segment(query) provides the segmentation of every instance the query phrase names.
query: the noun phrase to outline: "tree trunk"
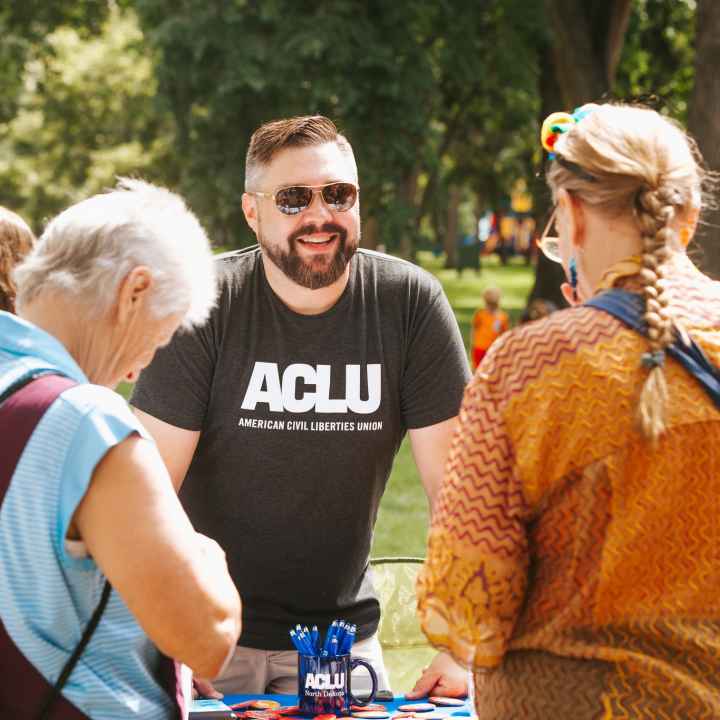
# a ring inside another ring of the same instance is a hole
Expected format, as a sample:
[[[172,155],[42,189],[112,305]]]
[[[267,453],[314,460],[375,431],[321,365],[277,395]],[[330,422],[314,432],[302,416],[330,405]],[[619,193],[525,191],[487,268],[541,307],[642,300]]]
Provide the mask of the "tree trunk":
[[[527,299],[527,304],[536,299],[544,299],[552,302],[561,309],[567,306],[560,290],[560,285],[565,279],[564,272],[561,266],[546,259],[542,253],[538,253],[535,282]],[[546,47],[541,52],[541,65],[543,70],[540,75],[539,87],[541,99],[541,106],[539,124],[552,112],[563,108],[563,98],[555,62],[555,56],[550,47]],[[542,232],[549,213],[551,202],[550,192],[543,177],[535,177],[531,185],[531,190],[533,197],[533,212],[536,223],[536,235]]]
[[[402,186],[401,200],[408,213],[406,220],[403,224],[402,232],[399,243],[400,256],[410,260],[414,259],[415,250],[414,243],[414,224],[410,219],[415,216],[412,211],[416,205],[417,186],[420,173],[420,168],[416,166],[412,171],[405,179]]]
[[[696,20],[696,39],[695,82],[689,109],[688,125],[710,170],[720,172],[720,2],[716,0],[698,0]],[[716,279],[720,279],[720,208],[703,213],[696,237],[702,251],[700,263],[705,271]],[[718,204],[717,192],[712,200]]]
[[[376,216],[368,216],[363,219],[363,226],[361,240],[361,246],[369,249],[376,250],[378,243],[378,221]]]
[[[445,231],[444,248],[446,256],[445,268],[457,268],[458,256],[458,210],[462,195],[461,189],[457,186],[450,186],[448,193],[447,222]]]
[[[553,37],[552,48],[565,107],[554,109],[571,111],[580,104],[599,99],[612,87],[623,44],[631,8],[631,0],[545,0],[545,7]]]
[[[550,113],[563,110],[569,112],[588,101],[599,100],[612,87],[623,44],[631,9],[631,0],[545,0],[545,7],[553,37],[551,46],[539,49],[541,69],[539,85],[541,100],[541,123]],[[539,252],[535,282],[527,301],[540,298],[552,301],[559,307],[565,307],[566,303],[560,291],[560,285],[565,278],[561,265],[548,260]],[[549,207],[549,190],[536,184],[533,188],[534,212],[537,233],[542,232]]]
[[[577,106],[585,102],[598,99],[607,88],[605,61],[598,56],[593,39],[587,5],[576,0],[545,0],[545,7],[553,37],[552,46],[554,63],[563,99],[563,106],[555,109],[571,111]]]

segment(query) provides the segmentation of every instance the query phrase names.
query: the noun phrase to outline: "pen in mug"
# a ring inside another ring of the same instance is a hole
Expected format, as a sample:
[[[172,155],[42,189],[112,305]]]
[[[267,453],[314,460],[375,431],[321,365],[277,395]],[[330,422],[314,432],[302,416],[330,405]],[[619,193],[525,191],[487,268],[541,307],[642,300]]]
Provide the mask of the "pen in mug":
[[[333,620],[327,631],[323,648],[323,655],[327,655],[329,651],[330,647],[331,640],[335,633],[335,629],[337,628],[337,621]]]
[[[338,620],[338,626],[336,636],[338,641],[338,645],[340,646],[342,645],[342,641],[347,629],[346,623],[342,620]]]
[[[319,637],[319,633],[317,625],[313,625],[310,636],[311,636],[311,644],[313,648],[314,653],[318,654],[320,650]]]
[[[289,632],[291,640],[296,649],[299,653],[302,653],[302,648],[300,643],[297,637],[295,630],[291,629]]]
[[[342,642],[339,649],[339,653],[344,655],[350,653],[354,639],[354,633],[353,626],[351,626],[343,638]]]
[[[309,635],[304,632],[302,634],[302,642],[305,649],[305,654],[312,655],[316,654],[314,649],[312,646],[311,641]]]
[[[306,624],[303,628],[303,636],[305,640],[305,644],[310,651],[310,654],[315,654],[315,651],[311,636],[310,631]]]

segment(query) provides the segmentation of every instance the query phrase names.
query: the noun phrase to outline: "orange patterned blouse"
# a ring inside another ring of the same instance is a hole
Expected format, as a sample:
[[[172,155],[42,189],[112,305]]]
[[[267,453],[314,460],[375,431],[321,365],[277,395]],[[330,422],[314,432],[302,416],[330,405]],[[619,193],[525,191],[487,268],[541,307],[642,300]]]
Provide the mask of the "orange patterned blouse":
[[[428,556],[418,581],[419,611],[423,628],[432,643],[474,670],[478,717],[498,719],[720,718],[720,411],[687,371],[669,357],[664,365],[669,389],[667,429],[654,452],[638,433],[634,421],[637,398],[646,372],[639,363],[647,341],[605,312],[577,306],[501,336],[468,386],[429,538]],[[684,254],[674,257],[667,282],[673,312],[716,365],[720,365],[720,285],[699,273]],[[602,286],[634,287],[626,265],[607,274]]]

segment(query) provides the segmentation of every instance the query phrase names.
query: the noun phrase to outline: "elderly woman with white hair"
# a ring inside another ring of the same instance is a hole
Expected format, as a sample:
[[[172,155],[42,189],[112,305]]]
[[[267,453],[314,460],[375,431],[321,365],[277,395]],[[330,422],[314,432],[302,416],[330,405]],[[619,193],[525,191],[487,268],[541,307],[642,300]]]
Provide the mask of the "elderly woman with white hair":
[[[195,532],[181,506],[154,443],[121,397],[112,390],[122,379],[132,380],[180,326],[189,327],[205,321],[216,294],[211,251],[202,227],[176,194],[140,181],[122,180],[116,190],[75,204],[52,221],[29,256],[16,270],[18,317],[0,311],[0,649],[0,705],[2,716],[162,720],[184,717],[181,662],[203,678],[217,675],[235,646],[240,628],[240,599],[227,571],[224,553],[214,541]]]

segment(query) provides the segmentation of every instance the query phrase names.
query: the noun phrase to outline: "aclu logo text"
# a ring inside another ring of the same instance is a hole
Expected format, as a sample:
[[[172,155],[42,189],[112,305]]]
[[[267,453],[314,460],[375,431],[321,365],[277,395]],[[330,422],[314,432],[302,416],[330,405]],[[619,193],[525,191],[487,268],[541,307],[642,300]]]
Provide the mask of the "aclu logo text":
[[[344,413],[371,414],[379,408],[381,401],[381,364],[367,364],[366,369],[368,396],[365,400],[361,398],[361,364],[350,364],[345,366],[345,398],[331,398],[331,365],[312,366],[304,363],[290,364],[280,377],[277,363],[256,362],[242,404],[243,410],[254,410],[258,404],[267,403],[271,412],[284,412],[303,413],[313,410],[318,413]]]
[[[305,687],[306,690],[336,690],[343,689],[345,685],[345,673],[337,673],[329,674],[308,672],[306,676]]]

